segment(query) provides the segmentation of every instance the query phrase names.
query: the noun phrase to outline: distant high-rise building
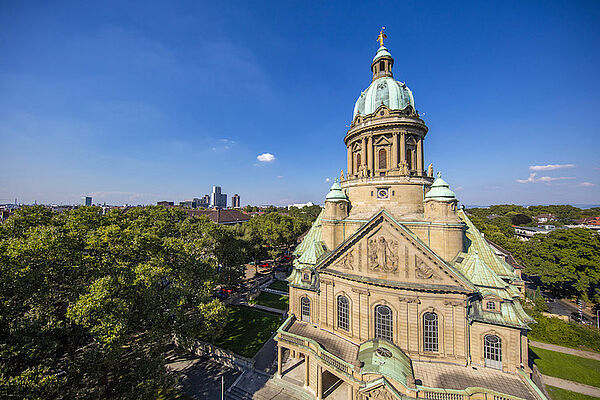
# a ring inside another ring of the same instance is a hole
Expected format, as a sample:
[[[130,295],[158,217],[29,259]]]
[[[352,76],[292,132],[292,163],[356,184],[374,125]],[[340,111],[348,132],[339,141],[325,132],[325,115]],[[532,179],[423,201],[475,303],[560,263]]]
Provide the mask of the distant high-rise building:
[[[83,196],[81,199],[81,204],[85,206],[91,206],[92,204],[92,197],[88,196]]]
[[[238,194],[234,194],[234,196],[232,196],[232,208],[240,208],[240,196]]]
[[[211,196],[211,206],[217,208],[226,208],[227,204],[227,195],[221,193],[221,187],[219,186],[213,186],[213,190]]]
[[[156,205],[161,206],[167,207],[174,206],[174,202],[170,201],[160,201],[156,203],[158,204]]]

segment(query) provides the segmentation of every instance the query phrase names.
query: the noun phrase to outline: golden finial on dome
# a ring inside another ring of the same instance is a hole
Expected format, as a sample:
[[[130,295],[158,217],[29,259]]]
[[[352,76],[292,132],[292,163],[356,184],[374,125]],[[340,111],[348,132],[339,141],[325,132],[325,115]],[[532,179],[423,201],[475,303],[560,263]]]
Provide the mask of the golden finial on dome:
[[[385,27],[382,27],[382,28],[377,39],[377,40],[380,44],[382,47],[384,44],[384,39],[387,38],[386,34],[384,32]]]

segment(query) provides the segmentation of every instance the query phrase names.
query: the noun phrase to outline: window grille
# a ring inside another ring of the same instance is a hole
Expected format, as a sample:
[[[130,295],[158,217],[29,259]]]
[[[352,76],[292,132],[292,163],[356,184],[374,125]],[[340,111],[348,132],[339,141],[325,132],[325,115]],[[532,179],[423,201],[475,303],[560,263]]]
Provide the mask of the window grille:
[[[385,149],[381,149],[380,151],[379,149],[379,169],[387,169],[387,153]]]
[[[337,318],[338,324],[338,328],[349,332],[349,301],[347,297],[341,295],[338,296],[337,307],[338,314]]]
[[[501,369],[502,356],[501,349],[501,338],[496,335],[485,335],[484,340],[484,357],[486,366],[497,368]]]
[[[381,338],[386,339],[393,342],[392,317],[392,312],[390,308],[386,306],[382,305],[375,306],[375,338]]]
[[[488,301],[486,304],[486,308],[489,310],[494,310],[496,309],[495,304],[496,303],[492,301]]]
[[[433,352],[438,352],[438,318],[436,314],[432,312],[426,312],[423,317],[424,346],[424,351]]]
[[[302,297],[301,300],[301,320],[306,322],[310,322],[310,299],[307,297]]]

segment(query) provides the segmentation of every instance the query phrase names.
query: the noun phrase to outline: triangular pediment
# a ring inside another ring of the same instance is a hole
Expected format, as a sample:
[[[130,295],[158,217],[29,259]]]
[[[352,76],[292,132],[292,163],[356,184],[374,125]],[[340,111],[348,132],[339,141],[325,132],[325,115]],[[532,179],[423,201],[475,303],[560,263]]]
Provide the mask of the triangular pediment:
[[[387,138],[387,137],[382,135],[382,136],[377,137],[374,144],[377,145],[390,145],[391,143],[391,138]]]
[[[356,141],[352,147],[352,151],[356,152],[361,150],[361,146],[358,144],[358,140],[357,143]]]
[[[385,211],[381,210],[368,222],[337,248],[319,264],[318,269],[339,273],[365,281],[387,283],[399,286],[445,290],[473,291],[473,287],[464,277],[445,262],[432,250],[416,237],[411,231]]]

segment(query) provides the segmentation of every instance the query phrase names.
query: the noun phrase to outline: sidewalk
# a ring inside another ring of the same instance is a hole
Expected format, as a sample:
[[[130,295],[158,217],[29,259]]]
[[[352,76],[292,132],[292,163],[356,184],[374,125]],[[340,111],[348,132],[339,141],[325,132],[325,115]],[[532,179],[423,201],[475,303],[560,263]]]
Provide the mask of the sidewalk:
[[[531,340],[529,340],[529,345],[535,347],[541,348],[542,349],[554,351],[577,356],[596,360],[600,361],[600,353],[593,352],[574,349],[557,345],[544,343]]]
[[[595,387],[562,379],[545,375],[542,375],[543,380],[545,385],[552,386],[578,393],[600,398],[600,388]]]

